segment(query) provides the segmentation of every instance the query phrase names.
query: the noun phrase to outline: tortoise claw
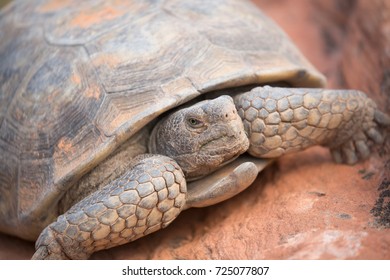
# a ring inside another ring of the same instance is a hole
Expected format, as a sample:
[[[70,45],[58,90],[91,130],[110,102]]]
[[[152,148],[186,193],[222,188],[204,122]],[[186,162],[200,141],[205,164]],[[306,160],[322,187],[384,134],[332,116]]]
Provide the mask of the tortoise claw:
[[[386,126],[390,126],[390,116],[384,113],[379,110],[375,110],[374,115],[374,119],[379,125]]]
[[[356,141],[355,146],[359,156],[361,159],[365,159],[369,157],[370,153],[370,150],[366,142],[362,141]]]
[[[38,239],[36,243],[36,251],[32,257],[32,260],[66,260],[70,259],[64,252],[64,251],[61,245],[56,240],[54,232],[48,228],[46,228],[42,233]]]

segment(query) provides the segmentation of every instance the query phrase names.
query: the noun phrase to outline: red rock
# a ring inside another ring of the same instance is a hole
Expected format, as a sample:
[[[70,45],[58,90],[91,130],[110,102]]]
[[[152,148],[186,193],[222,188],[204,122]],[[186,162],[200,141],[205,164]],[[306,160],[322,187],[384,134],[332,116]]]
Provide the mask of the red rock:
[[[250,188],[241,194],[221,204],[202,209],[191,209],[184,212],[167,228],[129,244],[97,253],[92,257],[96,259],[390,259],[390,140],[385,145],[373,152],[371,158],[354,166],[337,165],[332,162],[328,150],[316,147],[297,154],[284,156],[262,174]],[[255,0],[256,4],[281,25],[313,64],[329,77],[329,87],[355,88],[366,91],[378,104],[380,108],[389,112],[390,70],[390,1],[384,0],[337,1],[283,0]],[[0,235],[0,259],[30,258],[33,253],[33,244],[10,237]]]

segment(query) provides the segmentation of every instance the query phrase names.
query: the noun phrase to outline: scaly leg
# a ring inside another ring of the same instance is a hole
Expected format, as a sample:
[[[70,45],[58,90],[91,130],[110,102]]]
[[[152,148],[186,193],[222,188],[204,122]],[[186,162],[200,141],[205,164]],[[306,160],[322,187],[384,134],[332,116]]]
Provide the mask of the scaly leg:
[[[238,112],[242,119],[251,144],[248,152],[253,156],[270,158],[277,157],[289,152],[298,151],[314,145],[321,145],[329,147],[336,163],[345,162],[352,165],[360,158],[365,159],[369,154],[369,146],[371,141],[379,145],[383,140],[379,126],[390,126],[390,117],[379,111],[375,103],[362,92],[354,90],[340,90],[293,88],[275,88],[267,86],[255,88],[249,92],[238,94],[234,98]]]
[[[140,159],[132,169],[99,191],[92,194],[76,204],[54,222],[44,229],[36,243],[36,252],[32,259],[86,259],[94,252],[127,243],[167,226],[174,220],[185,206],[187,189],[185,180],[182,171],[175,161],[163,156],[148,156]]]

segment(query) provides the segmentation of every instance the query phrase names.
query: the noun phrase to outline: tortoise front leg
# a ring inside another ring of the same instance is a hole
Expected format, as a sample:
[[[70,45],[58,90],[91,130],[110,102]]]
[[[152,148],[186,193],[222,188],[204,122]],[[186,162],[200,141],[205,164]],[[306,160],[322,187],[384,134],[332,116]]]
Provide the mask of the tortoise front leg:
[[[379,144],[383,142],[383,138],[380,132],[380,126],[390,126],[390,117],[379,111],[375,103],[362,92],[354,90],[340,90],[293,88],[277,88],[267,86],[255,88],[249,92],[235,96],[235,102],[239,113],[243,120],[250,142],[249,154],[258,157],[277,157],[289,152],[298,151],[314,145],[321,145],[329,147],[336,163],[345,162],[352,165],[360,158],[365,159],[369,154],[369,143],[373,142]]]
[[[72,207],[54,222],[44,229],[36,243],[36,252],[32,259],[86,259],[94,252],[127,243],[165,227],[173,221],[185,206],[187,189],[185,180],[181,169],[176,162],[165,156],[147,156],[140,159],[132,169],[100,190],[83,199]]]

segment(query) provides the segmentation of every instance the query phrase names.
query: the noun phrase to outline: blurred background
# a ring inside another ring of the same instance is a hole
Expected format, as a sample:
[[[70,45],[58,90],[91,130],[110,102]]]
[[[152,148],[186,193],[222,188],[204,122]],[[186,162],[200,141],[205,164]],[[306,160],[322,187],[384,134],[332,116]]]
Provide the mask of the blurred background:
[[[0,8],[7,4],[7,3],[11,1],[12,0],[0,0]]]

